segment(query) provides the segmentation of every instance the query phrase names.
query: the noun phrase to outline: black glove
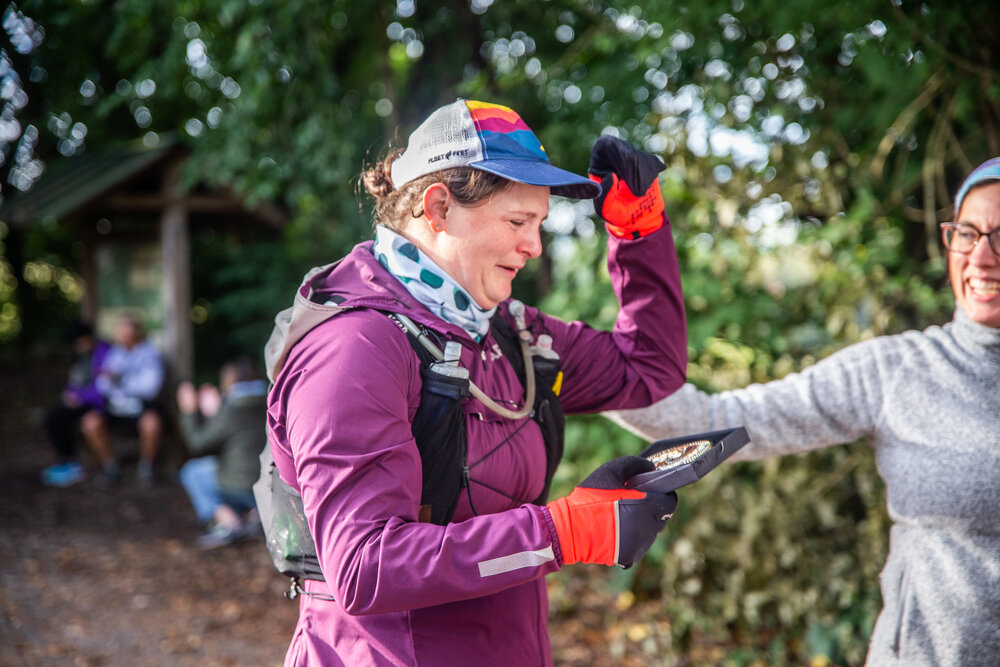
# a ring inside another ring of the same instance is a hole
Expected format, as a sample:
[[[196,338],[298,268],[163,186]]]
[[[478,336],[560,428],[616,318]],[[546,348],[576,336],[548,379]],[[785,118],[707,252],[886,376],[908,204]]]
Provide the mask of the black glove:
[[[601,184],[602,192],[594,201],[595,211],[606,221],[609,232],[620,238],[639,238],[660,229],[667,221],[657,175],[666,167],[655,155],[636,150],[629,142],[605,135],[597,140],[592,149],[589,170],[590,179]]]
[[[678,501],[676,493],[643,492],[624,488],[625,483],[636,474],[653,471],[654,465],[645,458],[627,456],[615,459],[597,468],[567,496],[553,501],[547,505],[558,535],[563,564],[570,564],[580,562],[630,567],[644,555],[675,510]]]

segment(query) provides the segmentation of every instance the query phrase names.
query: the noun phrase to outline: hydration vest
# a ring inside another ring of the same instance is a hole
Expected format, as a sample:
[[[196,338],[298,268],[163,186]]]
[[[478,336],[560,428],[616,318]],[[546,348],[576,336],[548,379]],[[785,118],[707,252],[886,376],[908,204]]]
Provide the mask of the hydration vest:
[[[469,394],[469,380],[441,375],[434,370],[435,358],[419,343],[414,335],[401,326],[419,359],[422,382],[421,403],[410,426],[418,448],[422,467],[422,484],[420,521],[443,525],[452,521],[462,490],[468,491],[470,482],[466,422],[462,404]],[[253,489],[269,552],[277,571],[291,578],[292,584],[286,596],[293,599],[304,592],[299,583],[300,579],[324,580],[299,493],[281,479],[268,442],[261,455],[261,474]],[[553,476],[563,453],[565,418],[558,399],[561,377],[558,359],[532,354],[532,363],[536,380],[535,398],[530,416],[540,427],[546,451],[546,468],[543,489],[537,499],[513,499],[541,505],[546,501]],[[516,371],[521,384],[525,386],[524,363],[516,332],[498,313],[491,321],[491,331],[502,353]],[[286,329],[292,318],[291,308],[277,317],[276,336],[284,314]],[[326,318],[336,315],[340,310],[332,307]]]

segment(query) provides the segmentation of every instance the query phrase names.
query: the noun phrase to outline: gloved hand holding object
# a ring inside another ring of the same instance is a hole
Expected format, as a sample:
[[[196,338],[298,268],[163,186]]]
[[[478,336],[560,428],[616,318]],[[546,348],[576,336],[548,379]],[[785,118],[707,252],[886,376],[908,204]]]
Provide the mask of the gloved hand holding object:
[[[590,179],[601,184],[603,193],[594,200],[595,211],[606,221],[608,231],[619,238],[635,239],[648,235],[662,227],[667,220],[657,176],[665,167],[659,159],[651,154],[639,151],[626,141],[605,135],[597,140],[592,149],[589,168]]]
[[[629,567],[644,555],[675,510],[677,503],[677,493],[644,492],[623,488],[627,480],[637,474],[651,471],[655,467],[650,460],[634,456],[625,456],[613,460],[597,468],[567,496],[550,502],[547,506],[558,535],[563,564],[571,564],[580,562]]]

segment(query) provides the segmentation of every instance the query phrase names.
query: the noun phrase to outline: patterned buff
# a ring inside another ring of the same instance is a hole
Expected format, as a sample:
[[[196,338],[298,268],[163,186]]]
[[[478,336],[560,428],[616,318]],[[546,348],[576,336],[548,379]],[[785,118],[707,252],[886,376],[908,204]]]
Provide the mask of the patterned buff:
[[[407,239],[383,225],[377,225],[373,253],[379,262],[406,287],[410,294],[433,313],[445,321],[459,326],[479,343],[490,329],[490,320],[497,308],[483,310],[476,304],[468,293],[444,271]]]

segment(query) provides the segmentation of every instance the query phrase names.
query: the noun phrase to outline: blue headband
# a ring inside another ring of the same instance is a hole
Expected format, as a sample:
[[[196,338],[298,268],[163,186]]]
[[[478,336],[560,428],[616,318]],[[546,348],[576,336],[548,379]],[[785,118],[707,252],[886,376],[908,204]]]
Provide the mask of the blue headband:
[[[988,181],[996,181],[1000,180],[1000,156],[986,161],[979,166],[970,173],[960,187],[956,196],[955,205],[955,216],[957,217],[960,211],[964,199],[970,190],[974,187]]]

